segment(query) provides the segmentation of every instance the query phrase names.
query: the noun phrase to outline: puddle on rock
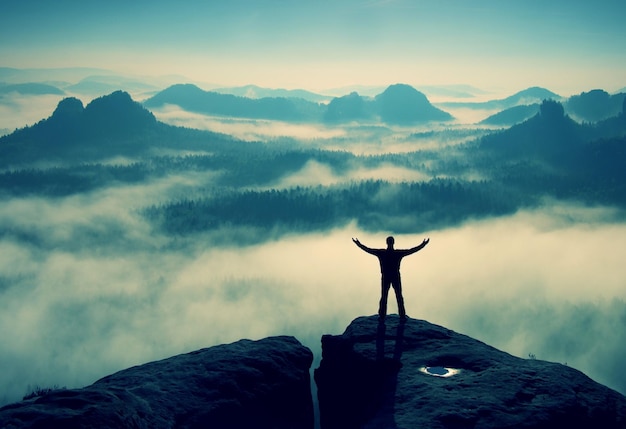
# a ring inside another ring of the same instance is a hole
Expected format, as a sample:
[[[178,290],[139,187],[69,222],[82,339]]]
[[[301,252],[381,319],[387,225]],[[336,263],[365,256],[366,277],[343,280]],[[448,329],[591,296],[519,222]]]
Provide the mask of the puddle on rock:
[[[453,376],[458,374],[462,371],[460,369],[438,366],[425,366],[420,368],[419,367],[419,371],[427,375],[445,378]]]

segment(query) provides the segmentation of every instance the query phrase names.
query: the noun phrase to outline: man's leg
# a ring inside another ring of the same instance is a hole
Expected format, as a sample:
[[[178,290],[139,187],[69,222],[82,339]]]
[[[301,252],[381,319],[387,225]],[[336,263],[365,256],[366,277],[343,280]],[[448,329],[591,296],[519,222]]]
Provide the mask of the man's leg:
[[[381,298],[379,304],[379,312],[378,312],[380,320],[384,320],[386,316],[388,295],[391,284],[383,279],[381,282]]]
[[[399,276],[397,280],[392,283],[396,297],[398,308],[398,312],[401,319],[407,318],[406,317],[406,312],[404,304],[404,298],[403,300],[401,281]]]

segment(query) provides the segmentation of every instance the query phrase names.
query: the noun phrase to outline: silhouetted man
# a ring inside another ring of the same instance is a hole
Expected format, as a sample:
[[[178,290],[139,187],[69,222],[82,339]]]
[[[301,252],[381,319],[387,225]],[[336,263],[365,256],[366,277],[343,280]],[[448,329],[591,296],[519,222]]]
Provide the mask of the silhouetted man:
[[[394,249],[394,238],[391,236],[386,239],[387,245],[387,249],[373,249],[363,245],[358,239],[352,238],[353,242],[364,251],[378,257],[380,263],[381,273],[381,297],[379,307],[379,320],[384,321],[387,310],[387,303],[389,288],[393,287],[395,292],[398,308],[399,315],[402,320],[406,320],[406,314],[402,292],[400,272],[400,264],[403,257],[415,253],[423,248],[429,243],[429,239],[424,239],[420,245],[406,250]]]

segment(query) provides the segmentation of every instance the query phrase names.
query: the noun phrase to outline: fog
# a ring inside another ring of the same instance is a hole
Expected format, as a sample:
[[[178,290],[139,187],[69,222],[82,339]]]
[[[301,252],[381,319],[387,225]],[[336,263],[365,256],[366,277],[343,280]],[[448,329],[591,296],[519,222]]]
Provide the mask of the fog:
[[[486,109],[470,108],[456,107],[446,106],[444,107],[439,107],[443,110],[448,112],[453,115],[457,123],[466,124],[472,124],[477,123],[500,111],[496,109]],[[472,102],[480,102],[477,100],[472,98]]]
[[[63,96],[55,95],[22,95],[14,93],[8,93],[10,94],[0,95],[0,135],[8,134],[19,128],[32,125],[42,119],[50,116]]]
[[[311,160],[307,162],[301,170],[280,180],[276,183],[272,183],[268,188],[280,189],[299,186],[303,187],[308,186],[330,186],[353,181],[355,182],[363,180],[375,180],[383,178],[387,181],[392,182],[424,181],[432,178],[424,173],[413,169],[405,168],[390,164],[383,164],[379,167],[375,168],[366,168],[360,167],[352,170],[346,174],[342,175],[335,174],[329,166],[325,164]]]
[[[4,196],[0,208],[0,362],[0,405],[20,399],[37,387],[81,387],[130,366],[244,338],[257,339],[272,335],[293,335],[313,350],[318,365],[321,335],[341,333],[354,317],[376,314],[379,296],[379,267],[376,258],[359,250],[350,240],[355,236],[370,247],[384,247],[386,235],[394,234],[397,248],[413,247],[429,236],[431,242],[424,250],[403,260],[402,273],[408,314],[473,337],[516,356],[560,362],[583,371],[597,381],[626,394],[626,374],[621,366],[626,357],[626,226],[611,208],[582,206],[546,200],[538,209],[521,211],[510,216],[468,222],[453,228],[396,235],[393,231],[365,232],[355,222],[327,231],[302,234],[284,230],[261,231],[250,228],[224,229],[188,236],[167,235],[143,218],[143,208],[195,196],[211,188],[216,172],[197,172],[171,175],[133,186],[120,185],[60,198]],[[390,127],[379,124],[331,126],[220,118],[192,114],[171,106],[155,112],[156,117],[171,124],[226,133],[247,140],[260,140],[276,145],[349,151],[358,155],[401,153],[452,147],[478,135],[464,132],[462,122],[427,129]],[[430,180],[426,173],[388,162],[369,169],[359,162],[340,172],[312,158],[298,171],[262,185],[266,188],[288,188],[296,186],[328,186],[371,179],[405,182]],[[40,98],[41,108],[16,98],[14,104],[0,104],[0,128],[23,126],[49,116],[58,102]],[[135,161],[115,156],[102,163],[122,165]],[[392,291],[389,303],[389,313],[397,312]],[[388,193],[371,198],[392,199]]]
[[[237,238],[255,231],[226,229],[190,237],[170,237],[150,227],[140,211],[207,178],[173,177],[137,186],[112,187],[87,194],[54,199],[35,197],[7,198],[0,207],[0,331],[1,335],[0,364],[5,369],[0,376],[0,404],[18,400],[36,386],[80,387],[129,366],[243,338],[259,339],[271,335],[295,335],[319,357],[321,335],[341,333],[354,317],[376,314],[379,295],[379,271],[377,259],[359,250],[350,239],[355,236],[371,247],[384,247],[385,237],[394,231],[364,232],[354,223],[321,233],[299,234],[278,231],[274,239],[254,245],[239,245]],[[466,223],[458,227],[434,231],[419,231],[411,235],[396,235],[396,248],[413,247],[429,236],[432,242],[422,251],[404,260],[402,270],[408,316],[424,319],[474,337],[515,355],[566,363],[602,383],[626,393],[626,376],[620,364],[626,359],[626,264],[626,225],[615,221],[612,210],[546,202],[543,210],[523,211],[508,217]],[[322,165],[310,162],[303,170],[285,179],[284,186],[339,180]],[[405,178],[406,170],[376,171]],[[390,313],[396,312],[394,297],[390,297]],[[352,173],[363,178],[364,172]]]
[[[242,140],[251,141],[264,140],[268,138],[287,137],[301,139],[325,139],[345,136],[345,130],[338,128],[327,128],[320,125],[301,123],[291,123],[279,121],[241,118],[232,118],[213,116],[190,112],[186,111],[175,105],[165,105],[164,107],[151,109],[155,116],[159,120],[172,125],[211,131],[230,135]]]
[[[351,123],[332,124],[316,123],[290,123],[272,120],[221,117],[189,112],[173,105],[151,110],[158,120],[171,125],[199,129],[226,134],[247,141],[262,141],[271,144],[282,144],[284,148],[292,149],[296,147],[350,152],[359,155],[403,154],[419,151],[436,151],[461,144],[475,139],[489,130],[473,123],[474,119],[481,120],[485,117],[471,116],[466,113],[449,123],[431,123],[407,127],[397,126],[375,122],[369,124]],[[400,174],[396,171],[389,176],[389,180],[424,180],[424,176],[417,172],[404,172]],[[365,179],[373,177],[371,173],[367,172],[360,175]],[[332,178],[322,184],[337,182],[341,178]],[[359,179],[359,173],[355,173],[354,179]]]

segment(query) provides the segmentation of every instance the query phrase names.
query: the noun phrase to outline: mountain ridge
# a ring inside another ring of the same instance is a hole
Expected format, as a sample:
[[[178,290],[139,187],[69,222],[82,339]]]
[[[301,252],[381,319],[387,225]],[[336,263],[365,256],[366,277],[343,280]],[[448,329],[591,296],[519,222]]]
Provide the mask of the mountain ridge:
[[[84,107],[82,101],[74,97],[67,97],[61,100],[51,115],[30,126],[15,130],[13,133],[0,137],[0,157],[6,165],[18,165],[41,159],[48,161],[74,159],[82,162],[97,161],[113,156],[130,156],[150,153],[156,150],[170,147],[191,150],[210,147],[211,144],[221,144],[235,139],[214,132],[180,128],[158,121],[154,115],[140,103],[136,101],[126,92],[120,90],[93,100]]]
[[[403,84],[395,84],[390,86],[384,91],[375,97],[377,104],[378,112],[383,122],[401,125],[407,125],[432,121],[449,121],[453,119],[452,115],[437,108],[432,105],[424,94],[409,85]]]
[[[453,107],[462,108],[483,109],[494,110],[499,109],[501,110],[506,109],[520,105],[541,102],[545,99],[551,99],[559,101],[563,99],[561,96],[545,88],[534,86],[536,87],[530,87],[515,93],[503,99],[491,100],[483,102],[443,102],[438,104],[444,107]]]
[[[264,98],[298,98],[317,103],[329,101],[332,97],[327,95],[320,94],[303,89],[293,89],[271,88],[267,88],[252,84],[234,87],[220,87],[212,89],[213,92],[224,93],[253,99]]]
[[[212,91],[205,91],[193,84],[177,84],[171,86],[145,101],[144,106],[151,108],[161,107],[167,104],[175,104],[187,111],[233,117],[241,117],[257,119],[268,119],[288,121],[305,121],[334,123],[357,120],[366,121],[379,119],[388,124],[407,125],[435,121],[448,121],[453,119],[452,115],[433,106],[424,94],[407,84],[394,84],[372,99],[362,97],[356,92],[340,97],[335,97],[326,105],[301,99],[278,97],[253,99],[229,94],[222,94]]]
[[[9,94],[13,92],[24,95],[64,95],[65,91],[53,85],[41,83],[28,83],[2,84],[0,82],[0,97],[4,94]]]
[[[523,122],[535,115],[539,112],[539,103],[534,103],[529,105],[520,105],[508,108],[490,116],[480,121],[479,124],[487,125],[506,126],[511,126],[515,124]]]
[[[254,99],[228,94],[224,94],[212,91],[206,91],[193,84],[175,84],[156,94],[143,102],[144,106],[151,108],[161,107],[166,104],[174,104],[186,110],[198,113],[211,114],[220,116],[295,121],[313,120],[319,116],[321,109],[319,105],[303,100],[277,97]]]
[[[564,102],[564,107],[569,114],[582,121],[593,122],[598,122],[609,118],[618,115],[622,109],[622,105],[626,100],[626,93],[621,92],[616,94],[611,94],[601,89],[595,89],[590,91],[581,93],[571,97]]]

